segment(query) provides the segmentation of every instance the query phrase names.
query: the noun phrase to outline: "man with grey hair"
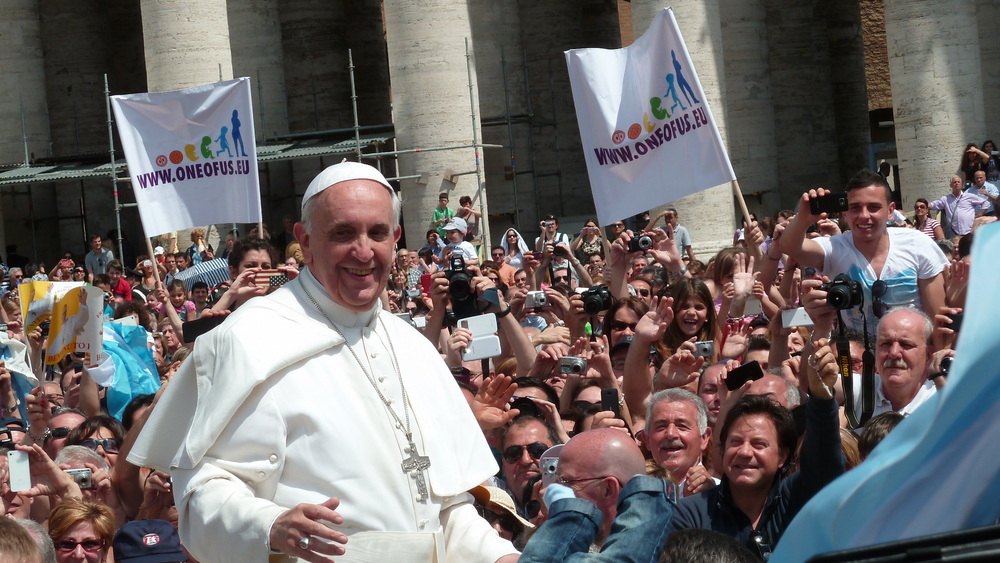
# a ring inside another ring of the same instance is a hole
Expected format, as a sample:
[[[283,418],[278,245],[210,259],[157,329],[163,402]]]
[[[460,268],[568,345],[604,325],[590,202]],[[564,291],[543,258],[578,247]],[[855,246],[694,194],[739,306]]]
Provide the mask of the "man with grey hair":
[[[936,386],[927,376],[933,349],[932,342],[933,322],[923,311],[910,307],[897,307],[890,310],[881,320],[878,327],[875,347],[876,367],[874,411],[872,417],[891,410],[905,415],[911,413],[936,393]],[[854,387],[855,412],[861,412],[861,390],[859,377],[853,377]]]
[[[56,563],[56,556],[53,542],[48,533],[42,525],[32,520],[19,518],[13,520],[18,524],[24,528],[38,547],[41,558],[41,563]]]
[[[468,490],[497,473],[497,465],[463,395],[434,346],[410,325],[381,309],[380,299],[390,275],[394,246],[400,237],[398,196],[378,169],[345,161],[322,171],[304,191],[302,221],[293,227],[307,266],[300,275],[269,295],[250,300],[199,341],[190,361],[185,361],[156,405],[127,460],[171,473],[182,542],[199,561],[263,562],[276,553],[312,562],[436,561],[514,562],[517,551],[478,515]],[[177,432],[176,420],[191,420],[185,432]]]
[[[708,425],[708,409],[702,398],[685,389],[675,388],[659,391],[653,395],[647,405],[645,429],[641,433],[643,441],[658,466],[665,471],[670,481],[677,485],[676,491],[685,496],[694,494],[715,486],[717,482],[702,465],[702,458],[709,444],[712,430]]]

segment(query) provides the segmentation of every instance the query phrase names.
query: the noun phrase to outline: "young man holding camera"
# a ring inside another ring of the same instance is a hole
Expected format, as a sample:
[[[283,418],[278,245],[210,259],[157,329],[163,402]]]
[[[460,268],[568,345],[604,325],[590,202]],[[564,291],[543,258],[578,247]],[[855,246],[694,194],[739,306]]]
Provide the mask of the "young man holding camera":
[[[945,302],[943,271],[948,259],[930,238],[913,229],[887,228],[887,220],[895,208],[888,185],[880,174],[864,170],[849,181],[846,187],[848,209],[843,213],[850,231],[836,236],[808,239],[804,236],[809,226],[823,218],[825,214],[812,214],[810,201],[830,194],[829,190],[818,188],[804,193],[800,199],[798,212],[776,240],[782,251],[796,260],[803,268],[812,267],[831,279],[842,272],[861,284],[865,305],[845,310],[845,323],[859,331],[863,330],[863,316],[867,315],[869,335],[874,336],[879,318],[873,309],[882,312],[890,306],[910,305],[921,309],[932,317]],[[872,289],[878,279],[885,283],[884,290],[880,283],[874,297]]]

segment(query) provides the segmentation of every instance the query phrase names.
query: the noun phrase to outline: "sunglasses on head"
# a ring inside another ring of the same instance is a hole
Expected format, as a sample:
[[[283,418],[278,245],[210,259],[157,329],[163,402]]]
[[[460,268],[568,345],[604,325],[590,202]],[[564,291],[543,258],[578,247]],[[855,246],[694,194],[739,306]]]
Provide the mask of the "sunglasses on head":
[[[518,463],[522,458],[524,450],[527,449],[529,456],[533,459],[539,459],[549,447],[545,444],[539,442],[535,442],[525,446],[517,445],[510,446],[503,451],[503,459],[510,464]]]
[[[95,552],[99,550],[103,547],[104,543],[102,540],[98,540],[86,540],[79,542],[71,540],[64,540],[56,542],[55,547],[61,552],[71,552],[75,550],[78,545],[86,552]]]
[[[89,438],[81,441],[80,445],[92,450],[96,451],[99,444],[107,453],[117,453],[120,445],[119,440],[115,438],[97,439]]]

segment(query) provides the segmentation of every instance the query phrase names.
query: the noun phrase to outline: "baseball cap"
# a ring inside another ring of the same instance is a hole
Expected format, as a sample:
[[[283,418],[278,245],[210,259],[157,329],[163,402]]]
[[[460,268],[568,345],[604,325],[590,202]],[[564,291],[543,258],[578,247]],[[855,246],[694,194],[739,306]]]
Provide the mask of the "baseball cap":
[[[165,252],[164,248],[161,246],[156,246],[154,250],[154,256],[159,256],[164,254]]]
[[[375,181],[383,185],[393,193],[393,188],[377,168],[361,163],[345,161],[328,167],[313,179],[307,188],[302,198],[302,204],[303,212],[306,203],[309,199],[336,184],[344,181],[364,179]]]
[[[460,231],[463,235],[467,233],[468,229],[467,222],[463,219],[457,217],[453,217],[443,228],[445,231],[456,230]]]
[[[116,534],[113,541],[113,549],[116,562],[121,563],[174,563],[187,561],[187,557],[182,548],[176,529],[167,521],[155,519],[148,519],[129,522],[123,525]]]

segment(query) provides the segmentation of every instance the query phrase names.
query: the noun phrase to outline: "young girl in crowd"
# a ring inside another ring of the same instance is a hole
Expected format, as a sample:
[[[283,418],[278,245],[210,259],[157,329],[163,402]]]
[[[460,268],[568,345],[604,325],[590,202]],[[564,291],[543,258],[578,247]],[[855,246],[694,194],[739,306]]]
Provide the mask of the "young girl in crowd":
[[[694,338],[698,341],[718,340],[719,333],[716,318],[716,312],[708,286],[701,280],[690,278],[682,278],[669,287],[669,294],[674,298],[673,305],[674,317],[664,336],[663,343],[672,350],[676,350],[684,342]]]
[[[196,313],[196,307],[193,301],[188,300],[183,280],[172,280],[167,287],[170,306],[173,307],[182,321],[194,320]],[[161,315],[166,315],[166,309],[162,303],[156,311]]]

